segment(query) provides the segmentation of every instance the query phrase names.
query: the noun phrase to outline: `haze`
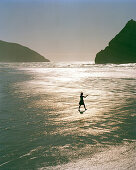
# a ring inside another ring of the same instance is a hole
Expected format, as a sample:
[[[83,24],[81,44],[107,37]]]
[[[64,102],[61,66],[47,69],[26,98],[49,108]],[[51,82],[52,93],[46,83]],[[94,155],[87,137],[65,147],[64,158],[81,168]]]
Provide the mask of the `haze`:
[[[94,60],[96,53],[105,47],[108,43],[124,26],[130,19],[136,20],[136,1],[134,0],[0,0],[0,39],[5,41],[12,42],[16,42],[20,44],[24,45],[38,52],[43,55],[47,58],[52,61],[87,61]]]

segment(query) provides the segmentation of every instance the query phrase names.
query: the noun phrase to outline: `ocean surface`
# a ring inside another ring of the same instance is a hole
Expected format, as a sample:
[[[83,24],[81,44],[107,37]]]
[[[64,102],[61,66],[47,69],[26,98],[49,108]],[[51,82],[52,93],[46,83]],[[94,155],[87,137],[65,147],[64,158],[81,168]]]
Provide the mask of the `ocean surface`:
[[[75,62],[71,63],[0,63],[0,170],[42,170],[46,169],[51,170],[118,170],[136,170],[136,152],[135,148],[136,144],[136,64],[124,64],[116,65],[112,64],[102,65],[96,65],[90,62]],[[85,100],[87,111],[82,108],[80,113],[78,110],[79,97],[81,91],[88,96]]]

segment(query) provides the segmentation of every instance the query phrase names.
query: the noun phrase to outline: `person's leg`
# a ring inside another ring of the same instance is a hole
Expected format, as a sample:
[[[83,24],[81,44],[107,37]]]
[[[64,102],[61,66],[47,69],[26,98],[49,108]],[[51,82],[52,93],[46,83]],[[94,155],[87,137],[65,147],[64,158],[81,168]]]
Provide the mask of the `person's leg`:
[[[79,105],[79,112],[80,110],[80,106],[82,105]]]
[[[87,110],[85,104],[84,105],[85,110]]]

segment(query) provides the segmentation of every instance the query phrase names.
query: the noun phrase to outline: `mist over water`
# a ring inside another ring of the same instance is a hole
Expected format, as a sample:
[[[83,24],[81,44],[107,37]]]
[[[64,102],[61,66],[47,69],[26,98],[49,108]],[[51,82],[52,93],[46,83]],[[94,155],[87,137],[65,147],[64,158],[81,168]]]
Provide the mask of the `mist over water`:
[[[136,111],[136,64],[126,64],[116,65],[112,64],[102,65],[97,65],[87,62],[76,62],[74,63],[0,63],[0,146],[0,168],[5,169],[92,169],[127,169],[135,169],[135,144],[136,136],[135,127],[136,119],[135,115]],[[82,90],[88,96],[85,100],[87,111],[81,114],[78,110],[79,97]]]

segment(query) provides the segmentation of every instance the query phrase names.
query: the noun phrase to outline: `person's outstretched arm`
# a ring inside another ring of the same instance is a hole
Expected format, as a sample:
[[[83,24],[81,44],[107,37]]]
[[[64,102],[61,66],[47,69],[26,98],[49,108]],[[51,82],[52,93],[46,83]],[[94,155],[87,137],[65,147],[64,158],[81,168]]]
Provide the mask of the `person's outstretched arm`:
[[[85,99],[88,95],[85,95],[87,96],[84,96]]]

